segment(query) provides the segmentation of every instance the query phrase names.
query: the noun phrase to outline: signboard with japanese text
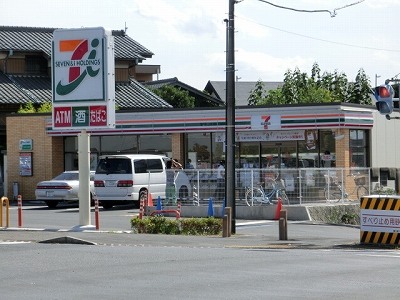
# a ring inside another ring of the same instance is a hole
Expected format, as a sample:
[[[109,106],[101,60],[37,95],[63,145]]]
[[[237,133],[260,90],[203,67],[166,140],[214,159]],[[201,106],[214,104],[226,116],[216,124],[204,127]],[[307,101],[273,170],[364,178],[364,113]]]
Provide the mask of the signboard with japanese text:
[[[32,176],[32,153],[28,152],[23,152],[19,154],[19,162],[20,176]]]
[[[115,67],[114,56],[114,41],[111,32],[101,27],[94,28],[62,29],[54,30],[52,46],[52,90],[53,110],[52,121],[54,129],[72,129],[115,128],[115,80],[114,71]]]
[[[34,149],[33,148],[32,139],[22,139],[20,140],[19,149],[22,150],[26,150],[30,151]]]
[[[235,132],[235,141],[243,142],[258,141],[272,141],[276,142],[281,141],[285,141],[304,140],[305,138],[304,130],[287,130],[283,131],[268,131],[246,132]],[[225,139],[225,133],[221,132],[215,134],[215,142],[223,142]]]
[[[361,212],[360,227],[362,231],[385,232],[400,232],[400,211],[382,210],[366,210],[362,209]]]
[[[54,122],[58,124],[58,127],[68,127],[66,128],[75,127],[103,127],[107,126],[107,107],[105,106],[95,105],[97,106],[77,106],[71,107],[67,106],[54,108],[54,114],[53,118]]]
[[[400,245],[400,196],[394,195],[371,195],[367,196],[361,197],[360,202],[360,242],[363,243],[386,244],[391,244]]]

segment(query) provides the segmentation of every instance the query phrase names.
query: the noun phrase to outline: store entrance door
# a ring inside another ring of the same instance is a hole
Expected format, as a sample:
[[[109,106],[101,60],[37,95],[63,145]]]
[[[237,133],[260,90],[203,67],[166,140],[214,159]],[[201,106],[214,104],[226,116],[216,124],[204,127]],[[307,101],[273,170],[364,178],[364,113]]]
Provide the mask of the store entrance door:
[[[276,143],[270,142],[261,142],[261,161],[263,168],[275,168],[279,169],[288,168],[297,168],[297,149],[295,141],[291,141],[287,142]]]

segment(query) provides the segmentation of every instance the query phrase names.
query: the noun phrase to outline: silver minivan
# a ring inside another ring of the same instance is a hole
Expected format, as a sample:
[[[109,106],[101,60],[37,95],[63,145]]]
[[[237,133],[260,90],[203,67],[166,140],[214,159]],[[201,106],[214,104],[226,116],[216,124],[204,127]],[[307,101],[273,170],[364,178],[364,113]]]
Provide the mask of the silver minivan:
[[[141,198],[145,197],[145,193],[149,192],[154,200],[158,197],[165,198],[166,175],[164,157],[158,155],[136,154],[128,155],[106,155],[100,157],[95,174],[95,178],[94,183],[96,196],[105,209],[112,208],[114,205],[132,202],[139,208]]]

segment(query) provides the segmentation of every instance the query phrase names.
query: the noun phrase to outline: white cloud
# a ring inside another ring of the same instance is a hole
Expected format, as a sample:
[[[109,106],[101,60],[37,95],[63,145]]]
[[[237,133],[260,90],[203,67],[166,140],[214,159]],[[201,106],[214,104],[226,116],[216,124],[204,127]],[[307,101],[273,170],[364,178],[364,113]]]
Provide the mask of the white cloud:
[[[400,5],[400,0],[369,0],[364,2],[372,8],[384,8],[393,5]]]
[[[235,64],[238,75],[242,77],[245,80],[258,80],[258,78],[265,80],[268,78],[274,80],[277,78],[284,78],[284,73],[289,69],[293,70],[297,67],[303,71],[308,70],[315,60],[315,59],[298,56],[277,58],[262,52],[250,52],[239,48],[235,57]]]
[[[173,3],[160,0],[135,0],[136,8],[136,12],[145,17],[153,19],[158,29],[168,40],[183,44],[185,43],[192,42],[202,36],[206,36],[209,38],[220,38],[223,31],[223,25],[219,24],[223,22],[223,13],[218,8],[222,9],[222,6],[216,8],[211,1],[174,1]],[[218,13],[220,16],[218,21]],[[213,9],[210,10],[210,5]]]

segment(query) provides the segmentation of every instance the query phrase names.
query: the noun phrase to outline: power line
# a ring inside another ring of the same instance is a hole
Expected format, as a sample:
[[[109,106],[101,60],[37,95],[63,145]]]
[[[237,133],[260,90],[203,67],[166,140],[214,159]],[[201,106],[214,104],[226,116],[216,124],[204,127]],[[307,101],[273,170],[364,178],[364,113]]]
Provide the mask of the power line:
[[[312,13],[326,12],[330,14],[331,17],[335,17],[337,15],[337,11],[363,2],[366,0],[361,0],[344,6],[339,8],[335,8],[333,11],[327,10],[309,10],[297,9],[289,7],[282,6],[272,3],[268,1],[262,0],[257,0],[259,1],[273,6],[279,8],[290,10],[297,12]]]
[[[236,18],[242,19],[249,22],[254,23],[261,26],[275,30],[286,33],[302,37],[319,41],[338,45],[356,48],[372,50],[386,51],[389,52],[400,52],[400,50],[387,49],[379,48],[364,46],[360,46],[344,43],[326,40],[326,39],[317,38],[285,30],[274,27],[257,22],[252,20],[235,15]],[[258,1],[262,1],[264,0],[260,0]]]

